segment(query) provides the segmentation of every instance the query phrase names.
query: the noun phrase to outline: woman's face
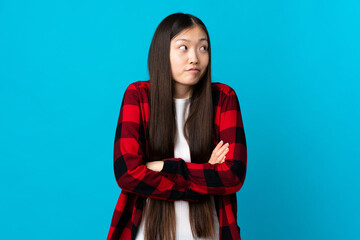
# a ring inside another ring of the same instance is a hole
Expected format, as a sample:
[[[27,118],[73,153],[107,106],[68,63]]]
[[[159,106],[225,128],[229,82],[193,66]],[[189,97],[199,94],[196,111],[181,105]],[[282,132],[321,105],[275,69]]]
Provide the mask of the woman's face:
[[[186,98],[191,96],[193,85],[197,84],[206,71],[209,62],[208,41],[207,36],[203,29],[197,25],[195,25],[182,31],[173,38],[170,43],[170,62],[172,75],[175,85],[175,98]]]

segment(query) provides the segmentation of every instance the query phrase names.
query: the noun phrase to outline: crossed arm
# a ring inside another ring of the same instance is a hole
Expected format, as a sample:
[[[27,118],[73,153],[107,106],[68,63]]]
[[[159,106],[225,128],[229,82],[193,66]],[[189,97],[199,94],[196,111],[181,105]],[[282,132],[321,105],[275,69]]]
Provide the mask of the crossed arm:
[[[114,164],[115,176],[118,184],[123,190],[152,198],[166,200],[180,200],[195,201],[205,194],[215,194],[224,195],[236,192],[241,188],[245,177],[246,167],[246,146],[239,105],[235,92],[233,90],[227,95],[223,95],[221,105],[216,108],[220,115],[219,121],[214,123],[219,126],[219,138],[228,144],[219,143],[214,150],[208,163],[200,164],[186,162],[180,158],[170,158],[155,162],[147,163],[144,151],[145,147],[145,139],[140,111],[140,100],[135,86],[132,83],[125,92],[121,108],[116,132],[114,154]]]
[[[221,163],[225,162],[226,153],[229,151],[228,145],[229,147],[229,143],[223,144],[223,141],[220,141],[216,147],[215,147],[209,160],[208,163],[213,164]],[[147,168],[148,168],[154,171],[159,172],[163,169],[164,163],[164,161],[154,161],[150,162],[147,162],[146,164]]]

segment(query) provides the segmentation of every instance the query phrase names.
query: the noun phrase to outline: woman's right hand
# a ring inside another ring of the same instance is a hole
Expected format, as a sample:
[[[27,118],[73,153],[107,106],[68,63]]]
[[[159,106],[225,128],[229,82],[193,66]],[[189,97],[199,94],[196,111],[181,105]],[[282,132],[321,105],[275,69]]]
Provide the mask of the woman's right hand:
[[[228,143],[224,144],[223,145],[223,141],[221,140],[214,149],[211,156],[209,161],[207,161],[211,164],[223,163],[225,161],[225,157],[229,150],[228,146],[230,145]]]

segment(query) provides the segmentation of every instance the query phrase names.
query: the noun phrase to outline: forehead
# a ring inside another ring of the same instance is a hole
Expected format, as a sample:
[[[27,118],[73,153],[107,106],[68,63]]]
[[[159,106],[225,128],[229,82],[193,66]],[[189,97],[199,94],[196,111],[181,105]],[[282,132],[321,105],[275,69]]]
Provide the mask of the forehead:
[[[207,40],[207,36],[205,32],[200,26],[196,25],[189,28],[187,28],[178,33],[172,40],[173,41],[179,41],[183,40],[194,41]]]

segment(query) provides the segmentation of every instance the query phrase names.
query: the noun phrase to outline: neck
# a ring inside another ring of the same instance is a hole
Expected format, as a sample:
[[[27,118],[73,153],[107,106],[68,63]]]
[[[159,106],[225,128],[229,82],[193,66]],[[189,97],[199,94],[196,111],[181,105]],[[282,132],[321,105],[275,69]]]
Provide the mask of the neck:
[[[173,97],[178,99],[189,98],[192,96],[193,86],[189,86],[177,84],[175,83],[174,93]]]

